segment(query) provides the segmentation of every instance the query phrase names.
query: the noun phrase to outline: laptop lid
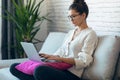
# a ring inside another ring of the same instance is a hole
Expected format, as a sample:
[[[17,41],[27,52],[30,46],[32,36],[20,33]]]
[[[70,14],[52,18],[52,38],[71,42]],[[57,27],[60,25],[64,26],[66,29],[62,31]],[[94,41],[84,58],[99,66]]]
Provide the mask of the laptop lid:
[[[30,60],[37,61],[41,61],[41,56],[40,58],[39,54],[36,49],[34,45],[33,44],[33,43],[24,42],[20,42],[27,56]]]

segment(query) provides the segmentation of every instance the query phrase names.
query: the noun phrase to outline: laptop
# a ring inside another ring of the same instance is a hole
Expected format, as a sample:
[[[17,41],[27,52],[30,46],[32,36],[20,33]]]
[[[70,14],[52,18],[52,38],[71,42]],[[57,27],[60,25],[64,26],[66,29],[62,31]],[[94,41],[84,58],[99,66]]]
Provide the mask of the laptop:
[[[30,60],[36,61],[40,62],[38,61],[43,61],[45,58],[40,57],[39,54],[36,49],[33,43],[24,42],[20,42],[27,56]]]
[[[33,43],[24,42],[20,42],[28,58],[31,60],[39,62],[39,61],[50,62],[55,62],[55,60],[48,60],[44,58],[39,56],[39,54],[36,49]]]

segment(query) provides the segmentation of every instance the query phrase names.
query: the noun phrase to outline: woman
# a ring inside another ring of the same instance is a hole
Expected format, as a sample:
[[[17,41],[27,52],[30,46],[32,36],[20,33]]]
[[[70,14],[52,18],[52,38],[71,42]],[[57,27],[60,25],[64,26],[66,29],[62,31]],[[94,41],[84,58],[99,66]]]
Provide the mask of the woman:
[[[60,70],[47,66],[40,66],[36,68],[33,75],[29,75],[22,73],[19,71],[15,69],[15,66],[19,64],[13,64],[10,69],[11,73],[22,80],[80,80],[81,77],[83,72],[84,68],[90,65],[90,64],[93,60],[93,59],[92,55],[95,49],[97,44],[97,39],[98,41],[96,34],[92,29],[88,27],[86,20],[87,17],[89,12],[88,7],[85,1],[83,0],[74,0],[72,4],[71,4],[69,8],[69,12],[70,16],[69,17],[72,22],[75,26],[75,29],[71,30],[67,35],[63,44],[54,54],[54,55],[43,54],[39,55],[50,60],[55,60],[67,63],[73,65],[72,67],[66,70]]]

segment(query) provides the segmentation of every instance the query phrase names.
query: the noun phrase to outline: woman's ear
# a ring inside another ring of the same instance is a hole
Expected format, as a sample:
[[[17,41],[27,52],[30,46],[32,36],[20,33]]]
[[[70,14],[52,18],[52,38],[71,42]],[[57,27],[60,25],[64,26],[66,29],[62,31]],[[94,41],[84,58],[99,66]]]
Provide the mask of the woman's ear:
[[[82,15],[85,20],[86,18],[86,14],[84,12]]]

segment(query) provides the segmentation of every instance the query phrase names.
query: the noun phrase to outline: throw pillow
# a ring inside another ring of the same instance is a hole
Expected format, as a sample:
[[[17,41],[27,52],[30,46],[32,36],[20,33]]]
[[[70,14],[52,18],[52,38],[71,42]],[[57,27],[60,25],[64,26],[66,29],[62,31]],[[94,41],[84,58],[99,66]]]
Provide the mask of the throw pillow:
[[[120,49],[120,37],[112,36],[99,36],[99,42],[94,54],[94,61],[92,65],[87,68],[86,69],[84,73],[83,78],[87,79],[88,80],[112,80],[113,74],[114,76],[115,67],[119,53]]]
[[[42,62],[37,62],[29,60],[24,62],[23,62],[17,65],[15,68],[20,71],[24,73],[29,75],[33,75],[33,73],[36,67],[41,66],[43,65],[48,66],[61,70],[65,70],[71,67],[72,67],[72,65],[67,63],[61,62],[44,62],[40,61]]]

